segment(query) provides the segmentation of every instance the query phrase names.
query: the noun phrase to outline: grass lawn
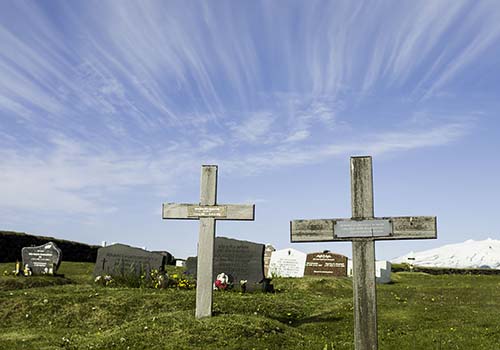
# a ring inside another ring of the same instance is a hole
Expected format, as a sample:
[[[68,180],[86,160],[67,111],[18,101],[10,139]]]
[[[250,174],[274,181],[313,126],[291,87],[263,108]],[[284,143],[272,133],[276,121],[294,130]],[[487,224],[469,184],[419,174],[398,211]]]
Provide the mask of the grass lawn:
[[[353,349],[352,284],[349,278],[332,279],[328,278],[276,279],[272,281],[278,291],[274,294],[255,293],[219,292],[214,293],[214,317],[200,320],[194,319],[195,290],[160,290],[94,286],[91,276],[94,264],[63,262],[59,271],[64,277],[0,277],[0,349],[245,349]],[[392,275],[393,284],[377,286],[379,349],[484,349],[491,350],[500,349],[500,276],[464,275],[444,275],[434,276],[421,273],[400,272]],[[0,272],[13,269],[14,264],[0,264]]]

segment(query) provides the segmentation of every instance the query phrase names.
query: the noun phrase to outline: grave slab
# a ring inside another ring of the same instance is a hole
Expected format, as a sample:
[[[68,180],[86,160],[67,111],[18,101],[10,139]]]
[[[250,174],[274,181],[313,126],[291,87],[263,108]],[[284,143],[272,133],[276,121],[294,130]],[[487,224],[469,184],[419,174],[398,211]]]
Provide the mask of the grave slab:
[[[292,277],[299,278],[304,276],[304,272],[307,254],[292,248],[286,248],[288,249],[277,250],[272,253],[270,261],[268,276],[266,276],[270,278],[275,277]]]
[[[123,244],[114,244],[108,246],[99,248],[94,271],[94,277],[108,275],[115,277],[126,277],[128,276],[139,277],[143,274],[149,275],[150,271],[154,269],[160,271],[164,271],[165,259],[165,254],[150,252],[140,248],[133,247]]]

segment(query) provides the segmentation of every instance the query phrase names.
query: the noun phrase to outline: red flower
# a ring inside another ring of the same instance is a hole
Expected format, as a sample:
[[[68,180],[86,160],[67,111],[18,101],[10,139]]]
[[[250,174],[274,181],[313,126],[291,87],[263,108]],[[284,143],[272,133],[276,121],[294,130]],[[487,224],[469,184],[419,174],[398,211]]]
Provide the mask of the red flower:
[[[219,289],[225,289],[227,288],[227,284],[217,279],[215,282],[215,286]]]

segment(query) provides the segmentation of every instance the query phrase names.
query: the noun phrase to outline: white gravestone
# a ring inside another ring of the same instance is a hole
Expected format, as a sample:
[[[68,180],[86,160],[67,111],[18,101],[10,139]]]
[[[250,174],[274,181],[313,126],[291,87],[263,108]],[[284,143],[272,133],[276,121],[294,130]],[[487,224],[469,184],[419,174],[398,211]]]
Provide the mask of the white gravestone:
[[[380,284],[386,284],[391,282],[391,272],[392,264],[388,261],[376,261],[375,264],[375,272],[376,282]],[[347,269],[348,277],[352,277],[353,275],[353,264],[351,259],[349,259],[348,262],[348,267]]]
[[[272,252],[269,266],[268,277],[304,277],[304,272],[307,254],[291,248],[279,250]]]
[[[375,266],[376,278],[376,282],[382,284],[386,284],[391,282],[391,263],[388,261],[376,261]]]

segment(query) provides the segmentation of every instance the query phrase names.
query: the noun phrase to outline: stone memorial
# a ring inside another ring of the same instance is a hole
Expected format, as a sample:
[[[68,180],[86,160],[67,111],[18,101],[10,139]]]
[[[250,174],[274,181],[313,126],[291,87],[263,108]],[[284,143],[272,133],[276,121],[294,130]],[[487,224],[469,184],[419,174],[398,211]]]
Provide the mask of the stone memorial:
[[[384,284],[391,283],[391,270],[392,266],[390,262],[388,261],[376,261],[375,267],[376,277],[376,282],[380,284]]]
[[[266,244],[264,254],[264,276],[268,276],[268,273],[271,256],[274,251],[276,251],[276,250],[273,245],[269,244]]]
[[[165,265],[175,265],[175,261],[176,261],[175,257],[170,253],[166,251],[152,251],[152,253],[157,253],[163,255],[165,258]],[[148,250],[144,247],[141,249],[146,250]]]
[[[375,278],[375,240],[415,239],[433,239],[437,237],[437,219],[433,216],[374,217],[373,184],[372,157],[367,156],[351,157],[350,165],[351,179],[351,198],[352,218],[347,218],[296,220],[291,221],[291,242],[299,242],[352,241],[353,263],[354,338],[354,346],[356,350],[374,350],[378,349],[377,324],[377,311]]]
[[[323,251],[325,252],[311,253],[307,254],[306,262],[305,266],[304,275],[314,276],[333,277],[347,277],[347,265],[348,257],[338,254],[332,253],[328,251]]]
[[[277,277],[304,277],[304,271],[307,254],[291,248],[279,250],[273,252],[271,256],[268,274],[268,278]]]
[[[185,268],[185,272],[187,275],[196,276],[197,268],[197,257],[188,257],[186,260],[185,264],[186,270]]]
[[[60,265],[62,258],[62,253],[55,243],[49,242],[43,245],[35,247],[26,247],[22,248],[22,267],[24,271],[28,271],[34,275],[50,274],[51,275],[55,274]]]
[[[376,283],[383,284],[391,283],[391,274],[392,264],[388,261],[376,261],[375,264],[375,273]],[[353,275],[353,269],[352,260],[348,258],[348,267],[347,271],[348,277],[352,277]]]
[[[240,287],[240,280],[247,280],[246,287],[246,291],[251,291],[263,288],[260,284],[264,278],[264,252],[265,246],[262,244],[222,237],[216,237],[214,243],[213,282],[219,274],[223,273],[229,276],[229,281],[237,291]],[[197,257],[189,257],[186,262],[186,273],[196,277],[197,273]]]
[[[113,244],[98,249],[97,259],[94,270],[94,277],[99,276],[107,275],[123,277],[131,276],[138,277],[144,274],[148,275],[153,268],[159,271],[164,271],[165,260],[165,256],[159,253],[154,253],[138,248],[122,244]]]

